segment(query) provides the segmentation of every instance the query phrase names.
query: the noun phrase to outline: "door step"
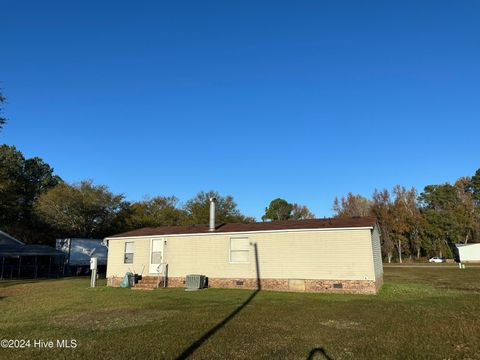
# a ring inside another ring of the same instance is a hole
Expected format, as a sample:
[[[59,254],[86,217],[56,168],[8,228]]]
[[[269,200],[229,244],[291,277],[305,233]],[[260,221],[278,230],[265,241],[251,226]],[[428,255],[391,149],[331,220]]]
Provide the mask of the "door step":
[[[141,280],[139,280],[137,284],[136,284],[130,289],[137,290],[153,290],[157,288],[162,287],[163,278],[161,276],[160,279],[156,276],[143,276]]]

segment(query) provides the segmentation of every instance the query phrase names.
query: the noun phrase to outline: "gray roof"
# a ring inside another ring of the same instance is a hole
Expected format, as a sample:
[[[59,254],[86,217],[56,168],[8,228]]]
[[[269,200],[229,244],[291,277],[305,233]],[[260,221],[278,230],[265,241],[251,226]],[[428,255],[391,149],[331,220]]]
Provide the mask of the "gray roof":
[[[0,230],[0,246],[5,245],[16,245],[16,246],[20,245],[24,245],[24,243],[20,241],[8,234]]]
[[[27,245],[4,232],[0,230],[0,257],[7,257],[30,256],[63,256],[64,254],[60,251],[57,250],[52,247],[45,245]]]

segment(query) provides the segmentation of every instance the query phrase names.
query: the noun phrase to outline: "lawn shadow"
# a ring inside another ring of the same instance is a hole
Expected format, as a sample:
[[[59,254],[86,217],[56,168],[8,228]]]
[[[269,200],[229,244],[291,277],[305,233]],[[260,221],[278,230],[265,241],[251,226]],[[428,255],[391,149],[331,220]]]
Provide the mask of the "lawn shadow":
[[[39,282],[40,279],[34,280],[27,280],[29,279],[24,280],[20,279],[11,280],[3,279],[5,280],[0,280],[0,288],[5,288],[13,286],[26,284],[35,283]]]
[[[322,359],[330,360],[334,360],[333,357],[332,357],[328,355],[323,347],[319,347],[321,348],[315,348],[311,350],[307,358],[307,360]]]
[[[258,253],[257,244],[253,243],[255,259],[256,271],[256,290],[237,308],[221,321],[195,341],[176,358],[177,360],[186,359],[202,346],[205,341],[206,341],[218,331],[222,328],[231,320],[246,306],[252,301],[261,289],[260,273],[259,266]]]

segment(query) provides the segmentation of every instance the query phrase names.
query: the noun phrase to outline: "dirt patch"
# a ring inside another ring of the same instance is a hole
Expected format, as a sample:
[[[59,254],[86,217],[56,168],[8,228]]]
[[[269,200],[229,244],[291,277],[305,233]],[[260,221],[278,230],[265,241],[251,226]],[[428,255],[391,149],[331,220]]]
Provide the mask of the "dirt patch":
[[[165,321],[168,318],[179,312],[178,310],[162,310],[140,309],[103,309],[88,312],[56,316],[51,319],[51,324],[55,326],[62,327],[97,330],[105,330],[120,329],[138,326],[154,322],[157,323]]]

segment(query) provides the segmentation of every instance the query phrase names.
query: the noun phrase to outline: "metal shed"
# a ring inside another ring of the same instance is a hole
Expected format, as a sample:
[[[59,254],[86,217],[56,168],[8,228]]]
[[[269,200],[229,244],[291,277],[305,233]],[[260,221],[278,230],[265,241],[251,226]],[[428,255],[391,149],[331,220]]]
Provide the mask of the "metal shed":
[[[77,274],[75,275],[86,274],[90,272],[90,260],[92,256],[96,258],[99,273],[105,273],[106,271],[108,248],[103,240],[99,239],[79,238],[68,238],[64,239],[56,239],[56,249],[65,254],[64,263],[64,274],[67,275]]]
[[[61,272],[64,254],[50,246],[44,245],[28,245],[16,239],[3,231],[0,231],[0,279],[27,278],[47,277],[58,276]]]

